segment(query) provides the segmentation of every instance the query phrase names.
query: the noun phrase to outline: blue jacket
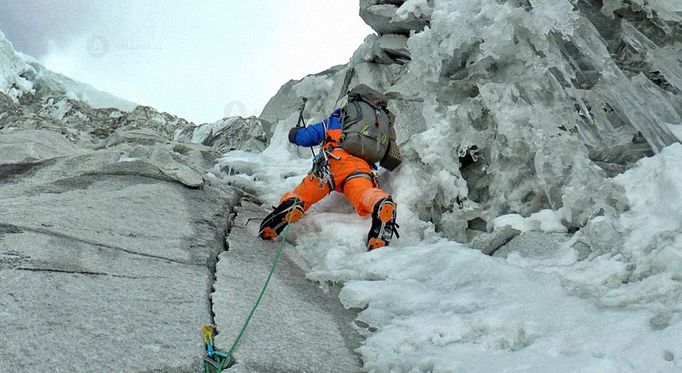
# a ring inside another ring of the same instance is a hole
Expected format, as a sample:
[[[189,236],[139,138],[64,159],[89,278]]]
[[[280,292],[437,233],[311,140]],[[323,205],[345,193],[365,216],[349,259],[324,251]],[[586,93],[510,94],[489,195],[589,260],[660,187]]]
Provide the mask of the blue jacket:
[[[296,128],[294,132],[289,136],[289,140],[293,143],[300,146],[307,147],[319,145],[325,142],[335,142],[337,143],[341,141],[342,130],[341,109],[336,108],[328,118],[320,122],[308,126],[304,128]]]

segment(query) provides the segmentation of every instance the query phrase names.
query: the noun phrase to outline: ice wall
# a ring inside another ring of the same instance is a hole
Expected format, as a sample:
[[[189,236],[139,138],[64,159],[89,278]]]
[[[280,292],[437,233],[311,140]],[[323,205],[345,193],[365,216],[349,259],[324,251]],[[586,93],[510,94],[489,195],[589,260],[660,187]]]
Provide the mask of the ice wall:
[[[406,160],[399,171],[387,177],[386,186],[403,202],[414,208],[423,220],[431,221],[451,238],[468,239],[491,227],[490,220],[507,212],[525,215],[547,208],[564,210],[564,223],[569,230],[583,226],[591,216],[608,214],[617,215],[626,205],[622,189],[607,178],[628,169],[639,158],[650,155],[675,142],[682,124],[682,8],[676,1],[517,0],[399,1],[360,1],[362,16],[378,33],[368,37],[345,68],[325,71],[283,88],[264,111],[277,112],[275,103],[288,99],[289,107],[282,107],[279,120],[288,117],[302,90],[315,103],[305,115],[319,118],[332,107],[348,68],[355,68],[352,84],[364,82],[390,93],[392,110],[398,114],[397,133]],[[335,81],[315,91],[316,80]],[[400,192],[417,186],[422,195]]]
[[[7,94],[11,98],[16,100],[22,93],[31,89],[32,85],[22,74],[32,69],[27,63],[17,56],[10,42],[6,39],[4,34],[0,30],[0,92]]]

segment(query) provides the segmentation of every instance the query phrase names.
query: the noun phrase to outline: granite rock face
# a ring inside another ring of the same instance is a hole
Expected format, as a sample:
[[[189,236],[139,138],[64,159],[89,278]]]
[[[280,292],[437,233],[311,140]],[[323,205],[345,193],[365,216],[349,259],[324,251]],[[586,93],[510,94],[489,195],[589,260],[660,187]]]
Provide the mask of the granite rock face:
[[[22,65],[22,58],[6,60],[9,52],[3,49],[2,77],[8,77],[9,87],[0,88],[0,325],[0,372],[44,371],[130,371],[197,372],[204,352],[200,332],[202,324],[212,322],[212,305],[209,299],[218,254],[224,250],[232,209],[237,203],[241,193],[213,181],[207,174],[218,154],[215,148],[172,140],[176,132],[194,130],[192,123],[142,105],[130,111],[113,108],[95,108],[81,100],[39,65]]]
[[[339,287],[332,287],[328,294],[323,293],[317,284],[306,279],[305,273],[290,255],[293,248],[285,244],[284,253],[280,260],[266,294],[258,308],[255,315],[234,356],[236,365],[229,370],[235,372],[308,372],[312,373],[361,372],[361,361],[354,351],[361,346],[361,336],[353,329],[353,320],[357,315],[355,311],[344,309],[338,299]],[[215,322],[220,333],[215,342],[220,346],[230,346],[237,336],[267,276],[279,241],[271,242],[252,239],[257,235],[258,223],[267,213],[262,207],[244,200],[236,209],[235,223],[228,239],[229,250],[220,254],[212,299],[214,304]]]
[[[155,131],[168,117],[147,115],[155,112],[144,108],[117,118],[109,117],[113,110],[99,111],[72,101],[62,100],[69,108],[57,118],[49,113],[56,105],[10,104],[2,121],[0,132],[0,267],[0,328],[0,371],[90,371],[94,365],[105,371],[145,371],[194,372],[199,369],[203,346],[199,332],[202,324],[211,322],[212,312],[208,298],[218,253],[224,250],[224,240],[229,224],[229,213],[238,200],[239,193],[212,182],[206,175],[206,156],[217,156],[210,148],[197,149],[172,143],[168,137],[172,131]]]

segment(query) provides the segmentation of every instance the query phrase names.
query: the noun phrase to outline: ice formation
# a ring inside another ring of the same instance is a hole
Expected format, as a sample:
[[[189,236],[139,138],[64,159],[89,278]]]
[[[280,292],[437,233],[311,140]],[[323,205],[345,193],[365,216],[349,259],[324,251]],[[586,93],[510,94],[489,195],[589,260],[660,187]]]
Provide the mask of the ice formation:
[[[3,92],[13,99],[17,99],[23,92],[31,89],[32,85],[22,74],[30,69],[27,63],[17,56],[10,43],[0,31],[0,92]]]
[[[406,26],[401,22],[406,16],[428,18],[428,26],[414,28],[407,42],[407,54],[396,54],[396,42],[382,49],[384,38],[401,36],[389,33],[384,24],[374,26],[380,36],[369,36],[347,66],[307,77],[292,90],[283,88],[264,111],[272,113],[277,106],[283,109],[277,119],[288,117],[299,95],[316,99],[308,115],[320,118],[332,106],[348,68],[355,68],[354,82],[366,82],[393,93],[392,109],[398,114],[397,131],[407,162],[401,173],[417,170],[414,181],[424,194],[415,199],[403,198],[424,220],[433,221],[439,230],[452,238],[469,239],[491,226],[490,222],[499,215],[515,213],[527,216],[542,209],[564,209],[564,225],[571,231],[583,225],[592,214],[615,213],[624,207],[623,191],[606,177],[622,171],[643,155],[650,155],[675,142],[682,122],[682,72],[679,13],[675,2],[571,1],[518,1],[464,0],[448,1],[366,2],[367,9],[395,12],[390,18],[396,29]],[[399,196],[406,179],[399,174],[388,181]],[[334,86],[317,88],[318,82],[334,79]],[[311,92],[302,92],[303,83]],[[280,105],[287,99],[290,106]]]

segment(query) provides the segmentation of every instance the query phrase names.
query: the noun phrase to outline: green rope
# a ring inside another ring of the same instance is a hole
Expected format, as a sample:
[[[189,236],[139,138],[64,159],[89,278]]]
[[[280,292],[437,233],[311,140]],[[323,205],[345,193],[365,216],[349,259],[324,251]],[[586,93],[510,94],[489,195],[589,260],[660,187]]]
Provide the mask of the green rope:
[[[224,370],[224,365],[229,363],[232,359],[232,355],[236,350],[244,334],[254,315],[256,310],[260,304],[263,297],[274,273],[288,235],[289,225],[290,227],[292,215],[291,214],[283,233],[283,237],[276,251],[275,257],[274,257],[270,271],[259,295],[245,322],[227,354],[227,358],[220,364],[219,371]],[[293,205],[295,206],[299,200],[298,196],[297,194]]]

